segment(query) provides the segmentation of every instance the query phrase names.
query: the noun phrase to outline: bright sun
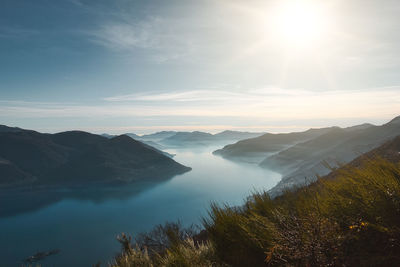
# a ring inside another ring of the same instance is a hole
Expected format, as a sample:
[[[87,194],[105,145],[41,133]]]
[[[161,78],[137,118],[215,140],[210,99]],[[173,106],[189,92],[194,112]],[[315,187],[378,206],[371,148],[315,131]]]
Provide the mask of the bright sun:
[[[274,13],[273,17],[272,26],[278,37],[282,38],[285,43],[287,44],[299,46],[310,46],[321,39],[326,31],[327,21],[325,14],[323,14],[323,10],[317,5],[309,1],[289,1],[281,4]]]

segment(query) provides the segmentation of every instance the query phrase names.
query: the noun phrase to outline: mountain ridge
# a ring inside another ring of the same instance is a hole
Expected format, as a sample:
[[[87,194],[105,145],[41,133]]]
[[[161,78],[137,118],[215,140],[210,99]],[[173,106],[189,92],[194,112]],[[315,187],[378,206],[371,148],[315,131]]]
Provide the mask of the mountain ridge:
[[[33,131],[25,130],[17,132],[0,132],[0,186],[27,185],[48,185],[52,184],[78,185],[90,183],[103,183],[108,184],[133,182],[143,179],[159,180],[189,171],[189,167],[181,165],[154,148],[133,139],[125,135],[114,137],[110,139],[97,135],[80,131],[70,131],[54,134],[44,134]],[[9,177],[15,177],[13,181]]]
[[[164,145],[174,146],[191,145],[208,145],[217,144],[223,142],[228,142],[235,141],[252,137],[260,135],[264,133],[258,133],[244,132],[228,130],[214,134],[209,133],[200,131],[186,132],[177,132],[173,135],[163,139],[158,142]]]
[[[376,148],[399,135],[400,135],[400,124],[393,120],[388,123],[378,126],[372,126],[365,128],[360,128],[344,129],[334,132],[328,133],[317,138],[301,143],[295,145],[278,153],[265,158],[259,165],[264,168],[276,170],[283,174],[282,180],[273,188],[270,191],[272,195],[277,195],[285,188],[289,188],[300,184],[313,182],[319,176],[328,174],[331,170],[327,166],[335,167],[350,162],[359,156]]]
[[[336,128],[334,127],[327,127],[329,128],[314,129],[312,128],[302,132],[284,133],[275,134],[271,133],[266,133],[260,136],[253,138],[241,140],[233,144],[227,145],[213,152],[214,155],[218,155],[230,159],[237,159],[242,160],[247,157],[252,159],[247,161],[251,161],[254,163],[258,163],[267,156],[277,152],[296,143],[307,140],[327,132]]]

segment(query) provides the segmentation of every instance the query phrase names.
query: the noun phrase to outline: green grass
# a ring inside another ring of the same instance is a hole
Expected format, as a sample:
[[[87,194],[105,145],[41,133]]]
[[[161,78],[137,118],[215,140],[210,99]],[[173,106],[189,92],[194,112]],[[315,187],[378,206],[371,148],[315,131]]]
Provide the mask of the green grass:
[[[154,232],[142,235],[140,242],[133,242],[126,236],[119,239],[124,248],[111,267],[144,266],[400,266],[400,166],[381,159],[366,160],[360,167],[342,167],[333,179],[321,178],[314,184],[284,194],[272,200],[266,192],[254,193],[242,207],[235,208],[213,204],[210,209],[208,218],[202,220],[207,237],[205,242],[199,242],[196,238],[196,232],[183,229],[177,224],[170,224],[159,226],[157,231],[163,246],[146,246],[146,236],[154,240]]]

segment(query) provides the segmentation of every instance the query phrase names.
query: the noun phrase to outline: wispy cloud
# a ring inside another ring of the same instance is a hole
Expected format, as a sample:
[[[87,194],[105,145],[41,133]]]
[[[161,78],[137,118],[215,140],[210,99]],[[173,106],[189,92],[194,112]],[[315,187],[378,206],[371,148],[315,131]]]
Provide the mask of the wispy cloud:
[[[171,30],[173,22],[169,19],[155,16],[151,16],[141,20],[123,20],[107,22],[102,23],[97,29],[82,32],[87,35],[90,40],[95,43],[118,52],[127,53],[136,53],[138,49],[151,51],[149,58],[153,61],[160,63],[167,61],[173,60],[187,56],[193,49],[193,45],[186,33]]]
[[[342,126],[349,126],[359,123],[370,122],[379,124],[399,115],[400,99],[400,86],[386,87],[361,90],[325,92],[308,91],[300,89],[294,90],[271,88],[233,92],[214,90],[196,90],[184,92],[136,94],[110,97],[96,104],[13,101],[0,101],[0,122],[17,126],[53,132],[70,129],[78,129],[97,132],[121,133],[130,131],[142,133],[163,130],[195,130],[216,131],[226,129],[231,129],[253,131],[285,132],[305,129],[311,127],[317,127],[337,125]]]
[[[103,25],[98,29],[87,33],[92,36],[93,41],[110,48],[118,50],[129,50],[137,48],[159,48],[161,41],[157,29],[162,21],[158,18],[151,18],[145,21],[140,21],[135,23],[121,22],[118,23],[114,22]]]
[[[256,100],[261,98],[279,96],[303,96],[311,94],[313,93],[310,91],[299,89],[293,89],[289,90],[272,87],[267,87],[269,88],[255,89],[243,91],[235,90],[237,91],[220,90],[216,87],[214,91],[209,89],[203,90],[194,90],[177,92],[159,93],[140,93],[116,96],[104,98],[104,100],[111,102],[141,101],[145,101],[149,102],[154,101],[164,101],[187,102],[222,101],[232,101],[236,100],[245,101]]]
[[[394,86],[368,90],[336,91],[327,91],[323,92],[302,90],[292,90],[276,88],[270,88],[235,92],[212,90],[198,90],[182,92],[166,93],[137,94],[109,97],[103,102],[96,105],[74,104],[41,103],[33,102],[10,102],[4,101],[0,102],[0,117],[36,118],[57,117],[87,117],[91,118],[106,117],[135,117],[139,118],[156,117],[205,117],[224,118],[222,117],[262,118],[267,121],[271,120],[275,121],[281,119],[300,119],[348,118],[356,116],[367,118],[375,118],[395,115],[399,112],[400,102],[400,86]]]
[[[389,87],[375,88],[360,90],[346,90],[316,91],[301,89],[284,89],[276,87],[269,87],[256,89],[231,91],[215,89],[180,91],[172,92],[150,93],[139,93],[115,96],[104,98],[105,102],[116,103],[127,103],[132,102],[136,105],[147,105],[160,104],[166,106],[169,104],[177,106],[189,106],[193,107],[197,105],[207,107],[224,107],[232,109],[236,107],[246,107],[241,111],[253,110],[253,107],[262,107],[266,111],[272,112],[272,108],[281,114],[298,109],[300,113],[305,110],[322,109],[330,109],[333,113],[341,108],[353,108],[357,107],[369,110],[371,106],[380,106],[384,107],[384,103],[400,104],[400,86],[393,86]],[[325,106],[330,102],[333,106]],[[387,108],[394,108],[390,104]],[[255,115],[263,110],[259,110]]]

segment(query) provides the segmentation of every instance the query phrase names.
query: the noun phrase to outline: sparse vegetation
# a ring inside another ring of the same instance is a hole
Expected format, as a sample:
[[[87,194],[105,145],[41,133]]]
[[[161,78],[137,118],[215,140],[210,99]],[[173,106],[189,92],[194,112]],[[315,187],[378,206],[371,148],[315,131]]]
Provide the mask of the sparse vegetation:
[[[122,253],[116,257],[112,267],[142,266],[400,266],[400,165],[381,159],[368,159],[357,167],[349,165],[336,171],[335,177],[321,178],[314,184],[284,194],[272,200],[266,192],[254,193],[242,207],[234,207],[211,205],[209,217],[204,220],[203,225],[206,231],[206,239],[200,240],[193,231],[182,230],[179,224],[169,224],[159,227],[151,233],[143,235],[132,245],[131,239],[125,235],[118,237],[123,247]],[[158,236],[159,244],[155,246],[148,240],[155,240],[153,236]]]
[[[214,246],[208,241],[201,242],[195,235],[196,231],[194,226],[187,228],[183,228],[180,223],[167,223],[163,225],[156,226],[150,233],[141,233],[135,240],[135,245],[132,244],[132,238],[124,233],[117,237],[122,247],[122,252],[115,259],[110,267],[132,267],[141,266],[145,267],[162,266],[180,266],[184,267],[197,266],[223,266],[222,264],[218,264],[215,255]]]

